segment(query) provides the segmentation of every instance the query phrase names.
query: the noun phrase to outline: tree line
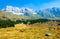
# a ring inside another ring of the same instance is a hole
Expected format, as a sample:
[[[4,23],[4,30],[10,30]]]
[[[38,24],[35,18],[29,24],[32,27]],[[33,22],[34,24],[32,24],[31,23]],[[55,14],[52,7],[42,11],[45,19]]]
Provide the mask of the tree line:
[[[37,19],[35,20],[18,20],[14,21],[8,20],[0,20],[0,28],[12,27],[14,27],[15,24],[23,23],[26,24],[32,24],[41,22],[41,23],[50,21],[52,20],[44,19]],[[53,21],[54,21],[54,20],[53,19]]]

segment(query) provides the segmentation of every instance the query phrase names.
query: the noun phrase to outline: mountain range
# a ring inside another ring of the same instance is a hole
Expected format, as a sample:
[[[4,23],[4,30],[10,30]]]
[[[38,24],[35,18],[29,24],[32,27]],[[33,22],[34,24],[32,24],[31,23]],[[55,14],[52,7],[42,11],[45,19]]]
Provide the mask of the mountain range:
[[[34,10],[29,8],[20,8],[11,6],[7,6],[0,11],[5,12],[3,13],[7,15],[6,16],[14,20],[17,19],[21,20],[22,19],[41,19],[39,18],[48,19],[60,19],[60,8],[55,7],[51,8],[43,9],[38,10]]]
[[[29,24],[33,24],[39,22],[44,22],[51,21],[55,21],[60,22],[60,8],[52,7],[54,8],[49,8],[45,9],[35,10],[28,8],[21,8],[10,6],[8,6],[6,7],[1,10],[0,11],[0,28],[10,27],[13,26],[14,28],[14,25],[20,23]]]

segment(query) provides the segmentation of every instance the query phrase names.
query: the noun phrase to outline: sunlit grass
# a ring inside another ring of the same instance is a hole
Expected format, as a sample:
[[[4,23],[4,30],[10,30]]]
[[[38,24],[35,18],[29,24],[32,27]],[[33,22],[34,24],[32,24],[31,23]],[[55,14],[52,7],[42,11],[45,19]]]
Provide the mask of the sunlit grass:
[[[49,29],[50,24],[49,26],[47,23],[41,23],[43,24],[39,23],[35,23],[37,24],[30,24],[32,25],[24,24],[16,24],[15,27],[5,28],[1,28],[0,31],[0,39],[60,39],[60,30],[57,30],[58,27],[60,27],[60,26],[55,27],[57,26],[54,26],[52,27],[56,29],[51,29],[53,28]],[[53,34],[50,36],[46,36],[44,35],[48,33],[49,33]],[[43,28],[43,26],[44,26],[44,27]]]

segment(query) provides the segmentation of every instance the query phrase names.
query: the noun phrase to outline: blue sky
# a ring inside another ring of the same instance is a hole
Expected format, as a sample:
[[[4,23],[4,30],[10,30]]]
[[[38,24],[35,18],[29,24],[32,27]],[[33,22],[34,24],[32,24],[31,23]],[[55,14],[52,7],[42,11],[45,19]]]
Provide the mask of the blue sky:
[[[20,7],[21,8],[22,7],[26,7],[31,8],[37,10],[44,8],[56,7],[60,7],[60,0],[0,0],[0,9],[1,9],[7,6],[11,6]]]

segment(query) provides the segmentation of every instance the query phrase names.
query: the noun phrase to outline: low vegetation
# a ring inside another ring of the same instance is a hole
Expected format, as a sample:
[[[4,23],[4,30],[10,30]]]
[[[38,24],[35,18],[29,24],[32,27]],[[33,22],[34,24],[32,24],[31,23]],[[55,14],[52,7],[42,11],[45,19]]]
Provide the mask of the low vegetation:
[[[0,39],[60,39],[60,26],[58,22],[50,21],[51,22],[46,22],[40,23],[42,22],[38,23],[30,24],[25,24],[21,23],[19,24],[15,24],[14,27],[1,28],[0,31]]]

